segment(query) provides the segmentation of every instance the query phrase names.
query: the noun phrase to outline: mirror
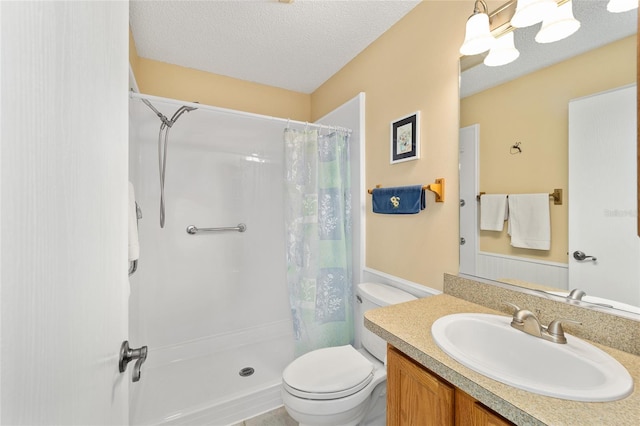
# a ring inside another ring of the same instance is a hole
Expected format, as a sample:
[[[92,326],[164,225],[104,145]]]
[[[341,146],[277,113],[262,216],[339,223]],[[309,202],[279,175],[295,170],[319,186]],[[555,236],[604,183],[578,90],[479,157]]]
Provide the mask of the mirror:
[[[461,247],[461,273],[499,281],[564,297],[573,288],[582,286],[569,282],[569,270],[575,249],[569,242],[569,196],[578,193],[577,187],[570,185],[568,167],[569,101],[636,83],[637,31],[637,9],[617,15],[606,11],[607,0],[573,2],[574,17],[581,22],[581,28],[567,39],[551,44],[538,44],[534,40],[540,25],[515,30],[515,44],[521,55],[515,62],[501,67],[488,67],[482,64],[469,67],[465,64],[478,58],[462,58],[461,63],[461,184],[460,193],[465,205],[460,212],[460,230],[465,242]],[[511,194],[553,192],[555,188],[563,189],[562,206],[550,201],[551,245],[549,251],[511,247],[505,224],[503,231],[479,231],[478,215],[479,207],[476,196],[479,192]],[[634,279],[622,284],[632,297],[588,290],[584,300],[600,306],[606,305],[640,314],[640,280]],[[478,177],[474,183],[463,175],[463,169],[474,167],[473,152],[462,143],[477,137],[477,171],[468,172]],[[636,229],[637,203],[631,208],[618,208],[614,201],[610,210],[611,216],[626,215],[634,224],[634,236],[637,240]],[[636,184],[626,181],[617,186],[632,187],[635,199]],[[489,10],[495,10],[502,2],[489,2]],[[475,208],[473,213],[465,215],[464,210],[471,206]],[[635,154],[628,152],[632,159],[635,174]],[[630,263],[637,271],[638,259]],[[463,166],[463,156],[467,156],[467,165]],[[627,244],[618,243],[619,251]],[[635,152],[635,135],[632,146]]]

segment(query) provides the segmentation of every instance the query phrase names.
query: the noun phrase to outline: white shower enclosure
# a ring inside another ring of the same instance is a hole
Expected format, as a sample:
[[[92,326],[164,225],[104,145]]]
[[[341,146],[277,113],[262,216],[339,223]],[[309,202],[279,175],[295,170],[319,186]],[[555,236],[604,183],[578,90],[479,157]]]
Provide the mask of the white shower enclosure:
[[[182,115],[169,131],[165,184],[166,222],[162,230],[159,224],[159,192],[158,135],[161,122],[153,111],[133,95],[130,104],[130,176],[142,214],[139,220],[140,257],[137,270],[131,277],[129,340],[133,348],[146,344],[149,350],[140,381],[130,386],[130,421],[132,425],[163,424],[197,424],[220,425],[233,424],[281,405],[280,388],[282,370],[293,358],[293,331],[287,293],[283,212],[283,131],[287,124],[286,120],[204,106]],[[162,98],[146,97],[165,116],[170,117],[183,103]],[[201,228],[235,227],[243,223],[247,231],[200,232],[194,235],[187,233],[189,224]],[[360,168],[356,166],[353,201],[361,200]],[[355,269],[360,270],[360,237],[356,243]],[[359,159],[359,133],[356,129],[353,160]],[[362,115],[356,112],[352,123],[358,126]],[[354,228],[362,229],[358,217]]]

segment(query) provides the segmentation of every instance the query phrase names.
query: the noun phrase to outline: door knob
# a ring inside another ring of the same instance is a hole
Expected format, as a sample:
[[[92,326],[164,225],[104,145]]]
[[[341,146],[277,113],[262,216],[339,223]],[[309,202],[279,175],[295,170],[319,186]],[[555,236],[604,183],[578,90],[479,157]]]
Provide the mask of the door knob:
[[[128,363],[134,360],[137,360],[135,364],[132,376],[132,381],[136,382],[140,380],[142,364],[146,361],[147,355],[147,346],[143,346],[137,349],[130,349],[128,341],[124,341],[121,346],[119,360],[119,371],[123,374],[126,370]]]
[[[580,251],[575,251],[573,252],[573,256],[576,260],[581,261],[583,261],[587,259],[590,259],[595,262],[597,259],[596,257],[587,255],[584,252]]]

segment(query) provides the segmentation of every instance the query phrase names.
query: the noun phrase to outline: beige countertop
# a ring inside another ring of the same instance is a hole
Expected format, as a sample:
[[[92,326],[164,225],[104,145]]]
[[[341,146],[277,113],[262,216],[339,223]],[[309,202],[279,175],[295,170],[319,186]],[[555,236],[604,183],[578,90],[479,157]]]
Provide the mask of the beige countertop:
[[[615,357],[629,372],[634,380],[634,391],[630,396],[618,401],[599,403],[570,401],[539,395],[506,385],[475,372],[459,363],[439,349],[431,336],[431,326],[435,320],[443,316],[456,313],[473,312],[506,315],[493,310],[446,294],[442,294],[413,301],[372,310],[365,313],[365,327],[370,330],[404,353],[506,418],[519,425],[640,425],[640,357],[629,353],[591,342],[595,346]]]

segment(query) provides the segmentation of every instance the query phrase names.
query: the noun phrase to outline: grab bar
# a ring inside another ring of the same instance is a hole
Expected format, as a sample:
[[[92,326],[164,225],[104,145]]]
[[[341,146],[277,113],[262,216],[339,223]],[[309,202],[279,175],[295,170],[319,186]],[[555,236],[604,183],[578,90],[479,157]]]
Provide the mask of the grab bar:
[[[138,259],[129,262],[128,276],[130,276],[136,272],[138,267]],[[139,220],[143,217],[141,209],[137,202],[135,202],[136,216],[136,228],[140,229],[139,228]]]
[[[200,232],[213,232],[230,231],[245,232],[247,228],[243,222],[234,227],[229,227],[207,228],[198,228],[194,225],[190,225],[185,229],[188,234],[194,235]]]

